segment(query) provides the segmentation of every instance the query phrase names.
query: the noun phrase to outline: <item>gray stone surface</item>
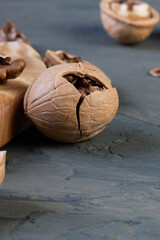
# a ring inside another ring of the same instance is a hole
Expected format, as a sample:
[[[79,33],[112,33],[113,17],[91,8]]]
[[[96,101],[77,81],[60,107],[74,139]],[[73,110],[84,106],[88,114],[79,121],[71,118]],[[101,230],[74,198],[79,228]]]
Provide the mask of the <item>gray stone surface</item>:
[[[33,44],[43,56],[46,49],[63,49],[71,53],[76,54],[98,66],[111,78],[113,85],[117,87],[120,99],[120,106],[118,114],[112,123],[98,136],[85,142],[76,144],[59,144],[51,141],[43,136],[33,127],[20,135],[3,148],[8,150],[6,179],[0,191],[0,240],[7,240],[91,240],[160,240],[160,234],[160,106],[160,80],[148,76],[148,71],[155,66],[160,66],[160,25],[158,25],[150,38],[139,45],[131,47],[118,44],[108,37],[101,25],[99,14],[98,0],[45,0],[1,0],[1,26],[8,17],[28,36]],[[160,11],[159,0],[155,0],[152,4]]]

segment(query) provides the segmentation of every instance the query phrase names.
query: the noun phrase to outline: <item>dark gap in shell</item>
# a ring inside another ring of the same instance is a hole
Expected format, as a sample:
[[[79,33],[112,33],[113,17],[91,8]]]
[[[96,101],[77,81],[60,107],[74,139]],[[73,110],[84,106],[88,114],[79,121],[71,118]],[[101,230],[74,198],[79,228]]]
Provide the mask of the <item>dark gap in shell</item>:
[[[78,126],[79,131],[80,129],[80,137],[82,137],[82,133],[80,125],[80,107],[85,97],[96,91],[102,91],[107,88],[105,87],[99,82],[95,80],[94,80],[87,76],[83,77],[77,76],[79,75],[72,74],[68,74],[64,76],[63,76],[66,80],[73,84],[77,90],[81,93],[81,96],[77,104],[76,111]]]
[[[9,63],[11,59],[10,57],[4,57],[0,56],[0,65],[10,65],[10,63]]]
[[[95,91],[102,91],[104,90],[104,86],[99,82],[95,80],[94,80],[87,76],[83,77],[77,76],[79,75],[72,74],[68,74],[64,76],[65,79],[74,85],[76,89],[80,92],[83,98],[84,98],[91,93]]]
[[[77,104],[76,109],[76,113],[78,124],[78,128],[80,131],[80,139],[82,136],[82,131],[80,127],[80,107],[84,99],[82,96],[81,96]]]

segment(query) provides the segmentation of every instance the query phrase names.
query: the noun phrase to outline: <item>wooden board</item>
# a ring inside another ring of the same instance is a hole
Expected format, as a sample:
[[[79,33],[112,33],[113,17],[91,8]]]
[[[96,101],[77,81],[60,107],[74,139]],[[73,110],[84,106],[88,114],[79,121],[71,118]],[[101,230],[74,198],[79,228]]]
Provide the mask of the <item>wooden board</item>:
[[[42,60],[38,52],[28,45],[24,43],[10,42],[5,43],[0,43],[0,55],[8,55],[13,59],[11,60],[21,59],[25,60],[26,66],[23,72],[18,78],[14,79],[8,80],[6,84],[0,85],[0,148],[7,143],[15,136],[29,126],[30,124],[24,114],[23,109],[23,98],[26,90],[29,85],[34,79],[37,75],[45,69],[45,65]]]
[[[6,151],[0,151],[0,187],[1,185],[3,182],[3,181],[5,174],[5,165],[6,155]]]

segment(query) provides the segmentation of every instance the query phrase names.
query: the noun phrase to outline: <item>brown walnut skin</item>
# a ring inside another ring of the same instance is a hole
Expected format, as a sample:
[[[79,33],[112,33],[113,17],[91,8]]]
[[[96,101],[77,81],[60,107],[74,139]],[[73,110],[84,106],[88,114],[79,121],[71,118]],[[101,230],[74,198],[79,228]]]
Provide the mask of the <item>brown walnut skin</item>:
[[[70,142],[70,143],[82,141],[93,137],[102,131],[106,126],[114,117],[117,111],[119,103],[117,90],[112,87],[110,79],[98,68],[88,63],[82,62],[84,63],[74,63],[60,64],[49,68],[41,73],[29,87],[25,95],[24,102],[24,109],[26,114],[37,128],[46,136],[56,141],[63,142]],[[73,83],[69,82],[72,81],[71,76],[76,76],[78,80],[83,82],[80,86],[79,82],[75,83],[75,78]],[[88,82],[92,82],[92,84],[88,85]]]
[[[159,20],[159,15],[157,11],[152,8],[151,9],[151,18],[147,19],[137,20],[136,21],[126,17],[121,16],[110,9],[110,0],[102,0],[100,3],[101,20],[104,28],[111,37],[115,40],[119,42],[124,44],[133,45],[145,40],[152,32],[156,24],[158,24]]]
[[[47,50],[45,54],[45,56],[44,61],[47,67],[55,66],[55,65],[67,63],[73,63],[84,62],[84,60],[77,56],[72,55],[67,53],[67,52],[60,50],[57,51]]]
[[[5,173],[5,167],[6,155],[6,151],[0,151],[0,187],[2,184],[4,179]]]
[[[7,57],[0,56],[0,84],[4,84],[6,83],[8,79],[14,79],[18,77],[23,71],[26,65],[24,60],[23,59],[19,59],[15,60],[11,63],[10,62],[11,58],[7,56]]]

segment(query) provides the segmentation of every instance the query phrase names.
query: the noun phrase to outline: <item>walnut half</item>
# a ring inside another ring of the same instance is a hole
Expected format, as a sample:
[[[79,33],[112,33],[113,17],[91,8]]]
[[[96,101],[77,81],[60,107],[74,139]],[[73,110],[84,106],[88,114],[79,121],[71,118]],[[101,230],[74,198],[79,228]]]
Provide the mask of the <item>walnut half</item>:
[[[160,77],[160,67],[156,67],[158,68],[155,68],[151,70],[149,71],[151,72],[149,72],[151,76],[156,77]]]
[[[21,59],[16,60],[11,63],[10,64],[11,58],[8,56],[0,56],[0,84],[4,84],[6,83],[8,79],[12,79],[16,78],[21,74],[25,67],[25,61]]]
[[[114,117],[117,111],[119,102],[116,89],[112,87],[110,79],[98,68],[86,62],[74,63],[60,64],[53,67],[49,68],[41,73],[29,87],[26,93],[24,101],[24,108],[27,115],[38,129],[47,136],[55,141],[64,142],[79,142],[90,138],[96,135],[103,130],[106,126]]]
[[[74,63],[83,62],[85,61],[78,56],[75,56],[67,53],[67,52],[60,50],[57,51],[47,50],[45,54],[45,56],[44,61],[47,67],[56,66],[54,65],[68,63]]]
[[[152,32],[154,28],[159,22],[159,13],[153,8],[144,2],[140,1],[128,0],[100,0],[100,6],[101,20],[104,28],[110,37],[111,37],[115,40],[121,43],[133,45],[145,40]]]

